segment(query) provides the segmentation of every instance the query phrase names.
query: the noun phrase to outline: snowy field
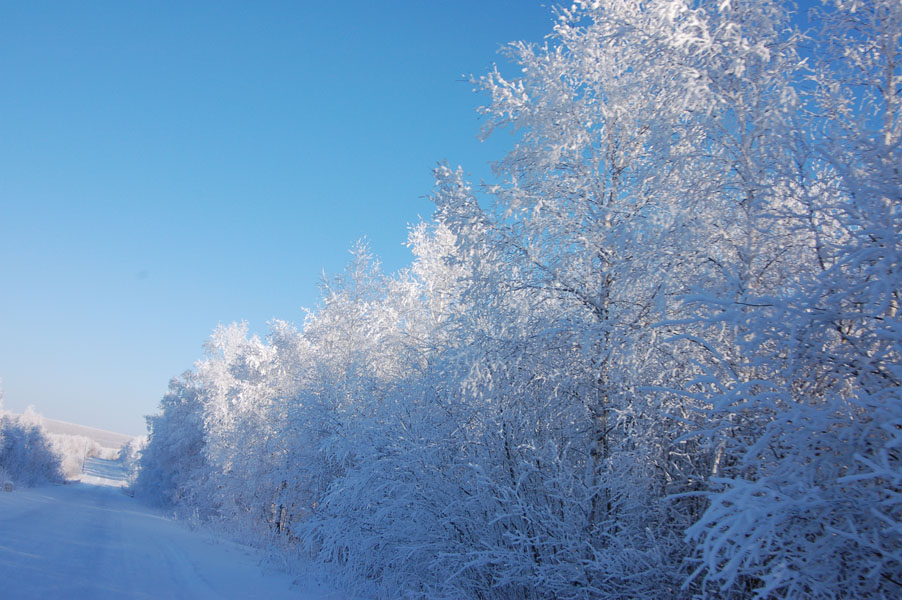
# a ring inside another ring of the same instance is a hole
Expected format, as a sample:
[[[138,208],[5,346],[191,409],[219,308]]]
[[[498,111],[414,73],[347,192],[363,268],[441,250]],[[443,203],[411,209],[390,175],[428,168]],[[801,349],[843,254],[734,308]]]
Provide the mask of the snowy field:
[[[46,431],[52,434],[76,436],[83,436],[93,440],[101,446],[105,448],[113,448],[118,449],[130,441],[134,437],[127,435],[86,426],[50,419],[43,417],[42,423]]]
[[[169,519],[124,494],[122,476],[117,464],[99,459],[89,459],[81,482],[0,493],[0,581],[3,589],[0,597],[12,599],[70,598],[75,599],[134,598],[138,599],[289,598],[297,600],[336,600],[337,596],[325,594],[314,585],[295,582],[289,575],[261,568],[262,558],[255,550],[191,530],[183,523]]]

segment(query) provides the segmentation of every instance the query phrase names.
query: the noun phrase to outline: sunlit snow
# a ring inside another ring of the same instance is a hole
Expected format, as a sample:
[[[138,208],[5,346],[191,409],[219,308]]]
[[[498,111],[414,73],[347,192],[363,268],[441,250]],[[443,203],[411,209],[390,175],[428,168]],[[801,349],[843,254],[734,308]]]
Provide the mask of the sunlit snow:
[[[291,576],[262,566],[263,558],[257,551],[230,541],[193,531],[183,522],[175,521],[131,498],[122,492],[123,478],[118,465],[110,461],[88,458],[80,481],[0,493],[0,597],[13,599],[84,598],[97,599],[108,598],[165,599],[246,598],[324,600],[330,597],[308,582],[294,582]]]

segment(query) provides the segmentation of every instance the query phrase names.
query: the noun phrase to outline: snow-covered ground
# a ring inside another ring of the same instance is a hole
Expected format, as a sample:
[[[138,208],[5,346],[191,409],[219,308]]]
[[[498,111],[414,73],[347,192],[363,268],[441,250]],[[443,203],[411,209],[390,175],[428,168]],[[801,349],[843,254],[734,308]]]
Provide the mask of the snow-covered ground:
[[[81,482],[0,493],[0,597],[12,599],[72,598],[79,599],[134,598],[138,599],[289,598],[296,600],[333,600],[337,598],[306,582],[294,582],[289,575],[262,567],[262,558],[255,550],[191,530],[183,523],[169,519],[122,493],[122,475],[115,463],[98,459],[89,459]]]
[[[86,457],[82,472],[76,479],[80,482],[98,486],[122,488],[127,484],[126,477],[122,470],[122,465],[117,462],[94,457]]]

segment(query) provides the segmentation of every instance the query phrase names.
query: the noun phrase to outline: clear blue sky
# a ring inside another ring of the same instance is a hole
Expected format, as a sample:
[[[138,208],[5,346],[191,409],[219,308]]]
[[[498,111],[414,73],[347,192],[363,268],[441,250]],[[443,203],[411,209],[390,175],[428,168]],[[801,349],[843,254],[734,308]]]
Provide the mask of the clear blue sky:
[[[244,319],[259,333],[273,317],[301,323],[304,307],[316,307],[320,273],[341,271],[353,242],[364,235],[389,271],[405,266],[411,258],[404,244],[408,224],[430,215],[431,169],[441,160],[463,165],[476,179],[488,177],[487,161],[499,158],[508,141],[503,135],[482,145],[476,139],[481,121],[473,109],[484,101],[461,76],[489,70],[502,44],[517,39],[539,41],[552,29],[551,2],[508,0],[296,2],[0,2],[0,370],[7,409],[20,411],[30,404],[46,416],[131,434],[144,433],[143,415],[154,413],[170,377],[188,369],[202,354],[202,344],[216,325]]]

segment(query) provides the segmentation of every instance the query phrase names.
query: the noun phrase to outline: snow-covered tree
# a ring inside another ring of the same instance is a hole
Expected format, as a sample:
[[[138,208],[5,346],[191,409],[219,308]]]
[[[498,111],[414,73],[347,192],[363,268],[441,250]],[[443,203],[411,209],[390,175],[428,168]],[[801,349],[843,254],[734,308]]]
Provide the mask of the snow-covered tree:
[[[55,452],[42,424],[42,418],[29,407],[24,415],[15,415],[11,413],[0,411],[0,478],[4,481],[9,480],[29,486],[50,482],[54,483],[61,482],[63,478],[60,456]]]
[[[899,102],[902,91],[902,6],[897,2],[836,2],[814,15],[821,28],[814,38],[813,89],[806,88],[806,112],[796,116],[797,133],[776,139],[785,148],[795,145],[798,172],[795,204],[766,206],[759,223],[786,221],[795,240],[805,244],[809,259],[794,279],[775,289],[753,289],[741,300],[720,299],[718,322],[736,332],[738,354],[727,371],[723,358],[710,372],[720,371],[708,394],[721,445],[706,512],[688,532],[701,557],[696,573],[703,573],[709,592],[800,598],[892,597],[902,589],[902,557],[899,444],[900,412],[900,323],[898,319],[900,244],[899,202],[902,197]]]
[[[394,275],[384,274],[364,243],[356,245],[344,274],[322,280],[322,305],[299,327],[275,321],[264,340],[239,323],[216,329],[196,370],[174,383],[151,427],[136,488],[237,526],[256,540],[320,560],[363,596],[425,598],[892,597],[902,581],[899,443],[902,438],[899,301],[902,21],[899,0],[835,0],[819,12],[807,37],[793,28],[790,3],[698,0],[586,0],[558,10],[555,29],[543,44],[513,43],[507,51],[521,71],[513,78],[496,70],[474,83],[487,97],[485,134],[508,128],[515,147],[495,165],[496,184],[474,187],[447,164],[436,168],[435,218],[410,230],[414,264]]]
[[[168,392],[161,401],[161,414],[147,417],[148,433],[147,443],[140,456],[141,467],[132,486],[136,494],[153,503],[165,506],[183,505],[192,509],[196,507],[209,510],[209,496],[201,493],[204,483],[209,477],[209,467],[203,452],[205,442],[203,415],[199,389],[194,374],[189,372],[171,380]]]

